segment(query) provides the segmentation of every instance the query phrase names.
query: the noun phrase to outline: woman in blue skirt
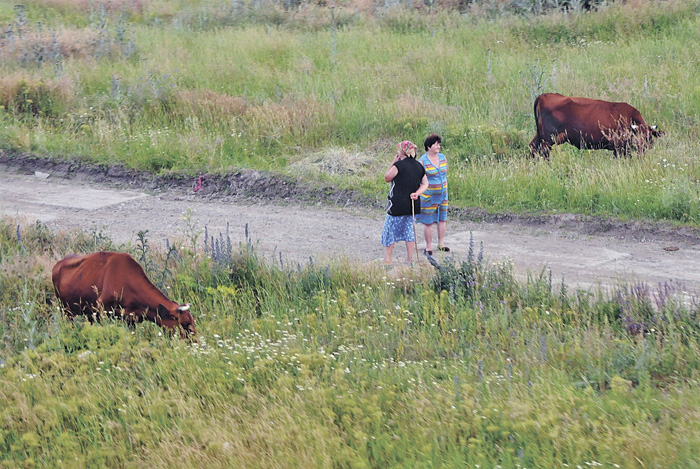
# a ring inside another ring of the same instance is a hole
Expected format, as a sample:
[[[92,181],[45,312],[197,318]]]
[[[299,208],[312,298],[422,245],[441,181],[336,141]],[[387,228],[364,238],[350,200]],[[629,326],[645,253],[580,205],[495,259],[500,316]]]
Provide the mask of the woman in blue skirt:
[[[416,145],[409,141],[404,141],[398,144],[398,152],[385,174],[385,181],[391,184],[388,196],[387,213],[383,229],[381,242],[385,249],[384,264],[391,265],[394,245],[396,241],[406,241],[408,264],[412,263],[412,258],[415,247],[415,223],[413,215],[420,213],[421,208],[418,198],[428,187],[428,182],[423,165],[416,161]]]
[[[421,214],[418,218],[418,222],[424,224],[424,235],[426,243],[425,253],[432,255],[433,226],[437,223],[438,250],[446,252],[451,251],[444,243],[446,228],[448,201],[447,177],[448,165],[445,155],[440,153],[441,143],[441,136],[433,134],[427,137],[424,142],[425,153],[418,161],[424,166],[429,184],[428,188],[421,196]]]

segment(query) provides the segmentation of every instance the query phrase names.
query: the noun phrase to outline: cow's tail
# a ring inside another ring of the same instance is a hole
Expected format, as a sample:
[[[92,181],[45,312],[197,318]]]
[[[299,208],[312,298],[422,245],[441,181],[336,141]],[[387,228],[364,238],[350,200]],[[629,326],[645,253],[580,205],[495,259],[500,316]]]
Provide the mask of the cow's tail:
[[[541,100],[543,95],[538,95],[534,102],[534,107],[533,111],[536,125],[536,134],[542,142],[545,140],[544,129],[541,112],[540,105]]]
[[[533,158],[540,154],[543,145],[545,141],[544,130],[541,112],[541,103],[542,95],[539,95],[534,101],[534,107],[533,112],[535,120],[536,128],[535,136],[529,145],[530,155]]]

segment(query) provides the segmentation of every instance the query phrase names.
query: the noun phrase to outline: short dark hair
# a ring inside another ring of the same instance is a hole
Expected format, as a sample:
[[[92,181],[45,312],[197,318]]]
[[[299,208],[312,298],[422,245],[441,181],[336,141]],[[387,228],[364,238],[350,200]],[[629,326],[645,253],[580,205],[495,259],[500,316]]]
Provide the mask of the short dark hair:
[[[439,135],[435,134],[431,134],[426,138],[424,142],[424,146],[426,151],[433,145],[437,142],[441,143],[442,141],[441,137]]]

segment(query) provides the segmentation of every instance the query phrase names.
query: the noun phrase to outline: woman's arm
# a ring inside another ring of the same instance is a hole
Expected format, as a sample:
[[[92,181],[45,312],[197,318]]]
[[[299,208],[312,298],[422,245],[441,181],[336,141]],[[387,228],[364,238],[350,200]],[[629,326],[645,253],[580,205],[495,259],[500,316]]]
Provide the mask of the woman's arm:
[[[385,173],[385,182],[390,182],[395,178],[398,173],[398,169],[395,165],[396,162],[399,161],[399,155],[396,155],[392,161],[391,165],[390,166]]]
[[[415,192],[410,195],[411,199],[415,200],[426,191],[429,185],[429,183],[428,179],[426,175],[424,175],[421,181],[421,183],[419,189]]]

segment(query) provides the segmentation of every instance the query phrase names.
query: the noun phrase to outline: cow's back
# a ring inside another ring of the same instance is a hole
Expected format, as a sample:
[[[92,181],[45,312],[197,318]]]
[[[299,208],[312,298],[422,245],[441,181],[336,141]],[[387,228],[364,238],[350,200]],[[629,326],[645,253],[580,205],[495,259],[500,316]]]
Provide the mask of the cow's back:
[[[113,253],[107,252],[99,252],[80,256],[76,255],[71,255],[60,261],[55,265],[52,271],[52,279],[56,296],[69,306],[79,302],[93,303],[97,301],[97,292],[101,291],[107,263]]]
[[[168,299],[148,278],[142,266],[127,253],[111,253],[107,262],[102,279],[102,292],[103,302],[121,306],[129,311],[141,310],[148,308],[155,311],[160,303],[170,308],[177,305]]]
[[[150,291],[155,288],[147,278],[141,266],[129,255],[125,253],[103,251],[80,256],[70,256],[58,262],[52,270],[52,278],[56,296],[75,312],[78,303],[88,306],[95,306],[99,300],[106,306],[112,306],[120,303],[121,298],[131,298],[140,292],[135,290],[144,290]],[[138,288],[133,287],[138,284]]]
[[[621,118],[627,124],[645,124],[644,119],[636,108],[625,102],[610,102],[601,100],[579,97],[570,97],[555,93],[542,94],[538,99],[540,111],[549,115],[558,123],[565,126],[570,125],[576,127],[592,125],[598,127],[614,128],[619,125]]]

